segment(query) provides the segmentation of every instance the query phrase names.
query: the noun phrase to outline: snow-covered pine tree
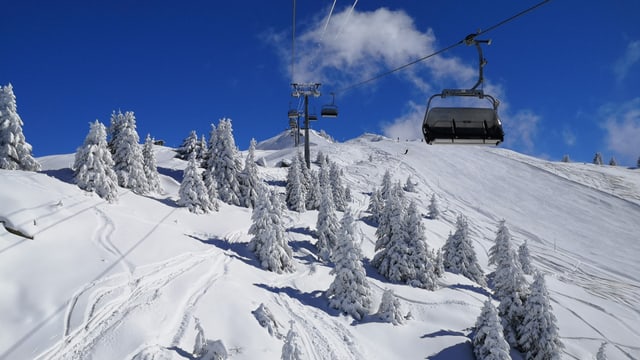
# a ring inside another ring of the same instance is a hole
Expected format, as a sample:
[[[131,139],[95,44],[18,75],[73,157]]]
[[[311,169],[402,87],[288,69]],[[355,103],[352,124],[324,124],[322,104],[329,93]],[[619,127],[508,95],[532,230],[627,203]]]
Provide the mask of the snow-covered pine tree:
[[[383,199],[386,199],[389,192],[393,185],[391,179],[391,175],[389,171],[390,170],[386,170],[383,176],[383,178],[381,184],[381,190],[380,188],[381,194]]]
[[[437,276],[435,273],[435,267],[428,248],[425,230],[419,211],[415,202],[411,201],[407,209],[405,221],[408,266],[407,283],[413,286],[424,288],[430,290],[435,290],[437,287]]]
[[[335,250],[332,256],[332,260],[335,266],[331,273],[335,275],[334,279],[326,293],[331,307],[338,309],[350,315],[356,320],[360,320],[369,312],[372,305],[372,294],[361,259],[362,259],[361,249],[359,245],[360,241],[357,237],[352,214],[347,210],[344,214],[340,222],[340,228]]]
[[[599,152],[597,152],[594,157],[593,162],[594,164],[599,165],[603,165],[603,163],[602,154]]]
[[[75,180],[79,188],[88,191],[94,192],[102,198],[110,202],[115,202],[118,197],[117,177],[113,169],[114,164],[107,144],[106,127],[97,120],[90,124],[90,130],[84,141],[83,145],[77,149],[75,156],[74,167],[74,172]]]
[[[617,162],[615,158],[615,157],[612,156],[609,162],[609,165],[612,166],[617,166]]]
[[[22,130],[23,122],[17,111],[17,103],[12,84],[4,86],[0,86],[0,169],[15,170],[36,171],[40,171],[40,165],[32,155],[32,146],[26,140]]]
[[[406,180],[405,184],[403,187],[404,191],[414,193],[416,192],[416,185],[412,180],[411,176],[409,175]]]
[[[154,141],[148,133],[143,147],[142,153],[143,157],[143,166],[146,178],[148,182],[149,186],[149,191],[157,193],[162,193],[163,191],[162,184],[161,186],[159,175],[157,168],[155,155],[153,147],[154,145]]]
[[[204,169],[203,174],[203,180],[208,197],[212,207],[212,211],[219,211],[219,204],[217,192],[217,184],[214,177],[208,169]]]
[[[389,289],[385,289],[382,296],[381,302],[378,309],[377,315],[382,321],[390,323],[394,325],[400,325],[404,323],[405,319],[401,312],[399,299],[394,294],[393,290]]]
[[[439,248],[437,252],[432,251],[431,254],[431,258],[433,259],[434,267],[434,272],[437,277],[441,277],[443,276],[445,271],[444,266],[444,261],[442,251],[443,250]]]
[[[377,239],[375,246],[376,253],[370,263],[378,270],[381,275],[390,280],[396,282],[405,282],[404,275],[407,271],[400,271],[400,266],[406,266],[406,261],[401,259],[406,256],[407,247],[405,243],[407,236],[404,219],[406,214],[404,199],[402,195],[403,191],[399,181],[388,192],[387,198],[385,202],[384,210],[380,218],[379,224],[375,234]]]
[[[215,157],[215,145],[217,141],[217,129],[214,123],[210,125],[211,129],[210,130],[208,144],[206,153],[203,156],[202,161],[205,169],[211,169],[215,166],[212,162]]]
[[[384,201],[382,197],[380,189],[375,189],[371,194],[369,200],[369,205],[367,211],[371,214],[369,218],[374,225],[378,225],[379,221],[384,205]]]
[[[239,200],[240,192],[238,179],[238,175],[242,168],[238,150],[233,137],[231,119],[221,119],[215,132],[215,143],[210,151],[211,157],[209,163],[208,169],[213,176],[217,185],[218,198],[224,202],[231,205],[239,205]]]
[[[456,232],[448,237],[443,248],[443,261],[445,270],[460,274],[470,279],[483,286],[486,286],[486,281],[477,259],[473,245],[469,237],[468,230],[468,220],[462,215],[458,215],[456,223]]]
[[[293,211],[300,212],[300,213],[305,212],[305,194],[304,179],[301,171],[300,158],[297,154],[292,159],[291,166],[289,166],[287,176],[287,181],[285,189],[285,200],[287,208]]]
[[[376,251],[386,248],[394,232],[401,228],[402,221],[404,214],[405,207],[404,202],[404,194],[398,182],[395,186],[386,191],[386,197],[383,197],[384,201],[383,209],[378,220],[378,226],[375,233],[377,238],[375,246]],[[381,188],[381,194],[384,196]]]
[[[322,151],[318,151],[315,162],[319,165],[323,164],[325,160],[325,157]]]
[[[563,155],[561,162],[567,163],[571,162],[571,160],[568,154],[564,154],[566,155]]]
[[[637,164],[636,163],[637,168],[639,168],[640,170],[640,157],[638,157]]]
[[[320,205],[320,197],[321,199],[320,190],[320,186],[319,175],[318,171],[311,170],[309,171],[310,177],[310,184],[309,189],[306,194],[305,199],[306,200],[305,207],[308,210],[318,210]]]
[[[258,195],[258,200],[252,214],[252,224],[248,233],[254,235],[248,245],[249,250],[254,252],[263,269],[277,273],[292,272],[295,270],[293,259],[292,251],[287,242],[285,236],[285,230],[282,220],[282,210],[283,206],[279,197],[274,193],[270,193],[267,191],[261,191]]]
[[[301,179],[300,179],[304,190],[305,198],[311,187],[311,175],[310,171],[311,171],[306,165],[306,161],[302,152],[297,153],[298,157],[298,161],[300,168]]]
[[[108,147],[113,155],[115,155],[116,145],[115,147],[115,142],[119,137],[120,132],[126,125],[126,119],[124,115],[120,110],[117,113],[113,110],[110,119],[110,125],[107,130],[108,140]]]
[[[292,320],[290,323],[290,328],[286,336],[284,344],[282,348],[281,360],[302,360],[306,359],[304,351],[302,342],[299,336],[294,327],[294,323]]]
[[[339,221],[336,215],[331,188],[327,181],[328,175],[326,169],[320,168],[320,203],[316,227],[316,233],[318,237],[316,245],[319,257],[325,262],[331,261],[330,260],[336,245],[338,231],[339,229]]]
[[[528,248],[527,241],[525,241],[518,247],[518,257],[519,263],[524,274],[531,275],[533,274],[533,267],[531,261],[530,253]]]
[[[342,180],[342,169],[335,163],[331,161],[329,171],[329,182],[331,185],[334,200],[334,204],[337,211],[345,211],[347,207],[347,203],[345,191]]]
[[[596,355],[596,360],[607,360],[606,351],[605,353],[606,349],[607,342],[603,342],[599,348],[598,352]]]
[[[540,272],[536,272],[534,276],[534,280],[529,289],[529,295],[524,305],[524,316],[522,321],[519,325],[519,344],[525,355],[525,360],[544,359],[560,359],[563,346],[560,340],[556,317],[553,314],[545,281],[543,276]]]
[[[190,135],[183,139],[182,143],[176,150],[176,157],[184,160],[188,160],[193,152],[196,157],[196,161],[198,161],[200,154],[198,154],[199,148],[199,142],[197,134],[195,130],[191,130]]]
[[[501,319],[505,335],[505,338],[510,345],[516,347],[518,346],[518,326],[522,321],[524,314],[523,304],[527,296],[527,285],[521,268],[518,262],[516,253],[511,246],[511,237],[504,220],[500,222],[496,237],[496,243],[490,252],[490,260],[493,256],[494,261],[497,265],[493,275],[494,295],[500,302],[498,308],[498,312]]]
[[[477,360],[511,360],[510,348],[503,336],[503,330],[497,312],[490,299],[487,299],[476,322],[472,340],[474,355]]]
[[[203,134],[200,139],[200,140],[197,145],[196,149],[197,153],[197,158],[200,162],[201,167],[206,168],[207,163],[206,158],[207,160],[207,155],[209,151],[208,146],[208,144],[204,134]]]
[[[440,215],[440,212],[437,199],[434,192],[432,195],[428,209],[428,217],[431,219],[438,219]]]
[[[178,205],[187,207],[189,211],[198,214],[207,213],[213,209],[211,202],[204,183],[198,169],[199,168],[195,153],[191,153],[187,166],[184,171],[183,179],[179,189],[179,196]]]
[[[139,143],[140,139],[136,130],[136,120],[133,112],[127,111],[124,115],[118,134],[113,140],[114,153],[113,157],[114,163],[114,169],[118,178],[118,184],[123,187],[131,189],[134,193],[141,194],[145,194],[149,192],[149,184],[146,178],[144,168],[144,163],[141,146]]]
[[[252,138],[250,144],[245,162],[244,168],[240,174],[239,178],[240,194],[241,194],[240,201],[240,205],[249,208],[253,208],[255,205],[259,188],[262,185],[259,178],[258,173],[257,165],[255,161],[255,154],[256,140]]]

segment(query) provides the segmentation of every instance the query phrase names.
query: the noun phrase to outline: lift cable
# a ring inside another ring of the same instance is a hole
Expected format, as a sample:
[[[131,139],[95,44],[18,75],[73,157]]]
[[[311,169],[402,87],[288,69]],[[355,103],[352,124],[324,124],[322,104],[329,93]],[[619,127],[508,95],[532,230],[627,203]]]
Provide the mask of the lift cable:
[[[295,39],[296,17],[296,0],[293,0],[293,5],[292,26],[292,35],[291,54],[292,58],[291,59],[291,83],[295,82],[294,81],[294,77],[295,57]]]
[[[379,74],[373,77],[334,91],[334,93],[343,93],[352,89],[369,83],[399,71],[435,56],[450,50],[464,43],[468,43],[478,36],[482,35],[499,27],[509,22],[534,10],[551,1],[552,0],[544,0],[536,4],[482,31],[478,31],[477,33],[466,36],[465,38],[435,52],[388,71]]]

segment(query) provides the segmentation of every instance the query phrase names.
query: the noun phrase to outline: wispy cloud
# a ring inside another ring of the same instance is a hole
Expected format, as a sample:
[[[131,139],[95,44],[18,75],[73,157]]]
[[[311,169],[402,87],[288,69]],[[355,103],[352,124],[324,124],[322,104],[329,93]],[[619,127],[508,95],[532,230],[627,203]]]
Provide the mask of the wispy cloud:
[[[626,78],[628,73],[633,66],[640,61],[640,40],[635,40],[637,41],[632,41],[628,44],[625,52],[621,58],[620,58],[614,63],[613,70],[619,83]]]
[[[562,132],[562,135],[565,145],[570,146],[574,146],[576,143],[577,138],[576,137],[575,133],[570,129],[565,127]]]
[[[421,132],[423,119],[425,114],[425,106],[417,104],[411,100],[408,104],[409,110],[399,117],[387,123],[382,124],[383,135],[392,138],[398,138],[402,140],[414,140],[424,138]]]
[[[633,163],[640,154],[640,97],[619,105],[614,105],[610,104],[602,107],[600,111],[601,115],[605,120],[603,126],[606,132],[605,142],[608,149],[616,153],[619,161],[625,163]]]

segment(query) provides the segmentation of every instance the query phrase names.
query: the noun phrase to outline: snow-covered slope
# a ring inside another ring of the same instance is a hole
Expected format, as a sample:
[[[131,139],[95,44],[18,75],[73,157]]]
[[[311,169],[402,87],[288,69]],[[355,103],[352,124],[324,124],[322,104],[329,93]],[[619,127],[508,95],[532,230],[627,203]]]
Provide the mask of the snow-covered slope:
[[[195,216],[174,203],[185,162],[174,159],[172,150],[158,146],[156,156],[166,194],[146,197],[121,189],[119,203],[110,204],[73,186],[69,166],[74,156],[62,155],[42,158],[43,173],[0,170],[0,220],[35,237],[31,240],[0,230],[0,359],[175,359],[190,358],[199,325],[212,347],[223,343],[230,359],[279,359],[285,336],[292,323],[302,341],[307,359],[473,359],[467,335],[490,291],[452,273],[441,279],[441,288],[433,292],[387,282],[365,263],[374,294],[374,312],[385,288],[393,289],[412,319],[400,327],[382,322],[373,314],[358,323],[330,308],[322,293],[332,281],[331,268],[315,261],[312,235],[318,212],[285,213],[289,239],[296,258],[296,272],[279,275],[261,270],[253,255],[246,250],[251,210],[222,204],[220,212]],[[493,269],[487,265],[487,252],[494,239],[498,221],[505,219],[517,244],[527,240],[536,267],[544,272],[565,348],[564,358],[591,359],[604,341],[608,359],[640,359],[640,261],[640,170],[548,162],[497,148],[446,146],[428,146],[420,142],[398,142],[376,135],[365,135],[345,143],[312,140],[312,160],[319,150],[345,169],[344,182],[350,186],[354,200],[350,205],[358,219],[364,217],[370,191],[379,185],[386,169],[403,184],[410,174],[419,191],[408,195],[418,200],[424,214],[432,193],[438,195],[443,213],[441,220],[424,220],[429,246],[437,248],[443,244],[459,213],[467,216],[477,255],[486,273]],[[267,166],[258,168],[268,184],[284,193],[285,169],[272,167],[283,159],[289,160],[297,150],[289,146],[281,135],[260,143],[255,159],[264,158]],[[374,228],[358,220],[364,256],[373,257]],[[252,312],[263,303],[273,314],[273,333],[262,327]]]

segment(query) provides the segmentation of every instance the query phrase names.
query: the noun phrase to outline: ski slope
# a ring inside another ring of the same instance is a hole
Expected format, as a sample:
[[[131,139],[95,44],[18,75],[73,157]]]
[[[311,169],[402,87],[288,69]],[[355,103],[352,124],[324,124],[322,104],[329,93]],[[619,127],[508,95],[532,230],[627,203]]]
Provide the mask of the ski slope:
[[[57,155],[40,158],[44,170],[40,173],[0,170],[0,218],[7,226],[35,238],[31,240],[0,229],[0,359],[191,359],[199,323],[211,349],[224,347],[229,359],[279,359],[284,339],[291,325],[299,333],[307,359],[473,359],[468,335],[490,291],[452,273],[441,278],[441,288],[434,292],[386,282],[364,261],[374,295],[373,313],[358,323],[330,308],[322,293],[332,281],[331,268],[317,261],[314,254],[316,211],[301,213],[285,212],[285,223],[296,261],[296,272],[281,275],[263,271],[247,247],[251,210],[222,204],[219,212],[196,216],[175,204],[184,162],[174,158],[170,148],[156,147],[156,159],[166,193],[152,196],[140,196],[121,188],[119,203],[110,204],[72,185],[72,155]],[[608,359],[640,359],[640,261],[640,170],[586,164],[549,162],[502,149],[467,146],[428,146],[420,142],[399,142],[369,133],[344,143],[334,143],[313,134],[312,160],[319,150],[344,168],[344,183],[350,185],[356,218],[365,217],[369,193],[380,184],[384,172],[389,169],[395,181],[405,182],[410,175],[419,190],[406,196],[417,200],[424,214],[432,193],[437,195],[443,215],[439,220],[424,219],[429,247],[441,247],[460,213],[467,216],[477,255],[486,274],[493,270],[486,264],[499,220],[505,219],[517,245],[527,240],[535,266],[544,273],[565,348],[563,359],[592,359],[604,341]],[[256,152],[260,174],[268,184],[283,193],[286,169],[274,166],[296,153],[290,138],[283,134],[260,143]],[[385,288],[393,288],[410,320],[400,327],[382,322],[374,315]],[[373,257],[374,228],[358,220],[365,258]],[[270,332],[260,325],[253,313],[263,303],[273,315]]]

